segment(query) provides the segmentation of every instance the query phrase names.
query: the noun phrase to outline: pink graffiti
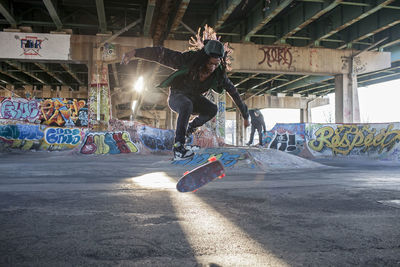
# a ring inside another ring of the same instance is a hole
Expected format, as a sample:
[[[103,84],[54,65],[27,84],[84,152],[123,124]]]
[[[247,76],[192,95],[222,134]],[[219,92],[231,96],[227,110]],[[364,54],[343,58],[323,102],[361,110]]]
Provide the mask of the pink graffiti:
[[[292,48],[288,47],[263,47],[258,49],[262,50],[264,53],[264,59],[257,64],[261,64],[264,63],[267,59],[267,63],[269,67],[272,67],[271,63],[277,62],[280,65],[285,65],[285,64],[290,68],[292,64],[292,55],[290,49]]]

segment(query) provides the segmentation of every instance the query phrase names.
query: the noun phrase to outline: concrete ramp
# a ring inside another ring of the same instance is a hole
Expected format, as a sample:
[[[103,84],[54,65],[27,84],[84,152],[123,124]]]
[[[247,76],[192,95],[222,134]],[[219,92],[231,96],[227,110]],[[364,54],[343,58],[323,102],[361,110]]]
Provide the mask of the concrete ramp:
[[[325,167],[327,166],[297,156],[274,149],[239,147],[224,147],[220,148],[210,148],[200,149],[193,158],[179,161],[173,161],[171,165],[179,166],[196,167],[207,162],[210,157],[215,157],[221,161],[227,169],[254,170],[258,170],[267,171],[289,169],[287,170],[302,168],[316,168]]]

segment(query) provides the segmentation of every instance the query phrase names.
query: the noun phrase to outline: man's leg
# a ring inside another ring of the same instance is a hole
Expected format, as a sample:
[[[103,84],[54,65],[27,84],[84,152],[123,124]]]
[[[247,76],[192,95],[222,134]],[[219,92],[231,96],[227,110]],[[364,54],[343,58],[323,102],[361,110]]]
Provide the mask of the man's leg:
[[[194,131],[196,128],[201,126],[213,118],[217,114],[218,108],[217,106],[205,97],[203,96],[198,97],[200,98],[193,99],[193,113],[198,114],[199,114],[195,119],[190,122],[189,127],[189,131]]]
[[[185,95],[181,94],[177,93],[179,94],[170,94],[168,101],[169,106],[174,112],[178,113],[178,115],[175,136],[175,142],[180,142],[181,144],[185,144],[185,138],[186,130],[188,123],[190,117],[193,111],[193,104],[191,100],[187,97]]]
[[[253,124],[251,124],[251,128],[250,139],[248,143],[247,144],[247,145],[251,145],[252,144],[255,132],[255,128]]]
[[[259,145],[263,146],[261,145],[263,145],[262,137],[263,139],[262,131],[262,127],[260,124],[257,128],[258,133],[259,137]]]

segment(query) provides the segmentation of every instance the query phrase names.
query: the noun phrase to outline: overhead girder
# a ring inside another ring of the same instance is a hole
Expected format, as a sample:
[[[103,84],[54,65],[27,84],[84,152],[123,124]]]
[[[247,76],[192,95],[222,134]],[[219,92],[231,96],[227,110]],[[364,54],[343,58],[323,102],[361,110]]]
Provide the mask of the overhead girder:
[[[181,0],[177,8],[176,13],[171,24],[171,26],[169,32],[168,38],[171,38],[173,34],[179,27],[183,17],[187,9],[190,2],[190,0]]]
[[[281,31],[277,37],[278,39],[274,44],[279,44],[284,42],[288,38],[294,35],[299,31],[303,29],[308,25],[322,16],[332,10],[340,4],[344,0],[327,0],[329,1],[317,2],[304,2],[298,5],[290,10],[288,16],[283,16],[281,20],[279,20],[279,27],[278,27]]]
[[[11,73],[9,72],[9,68],[7,68],[4,66],[5,65],[0,63],[0,73],[9,77],[13,78],[13,79],[18,81],[24,84],[30,84],[30,81],[26,80],[25,77],[23,77],[17,73]]]
[[[67,71],[79,84],[79,85],[83,85],[83,83],[81,79],[79,79],[76,72],[72,70],[70,66],[69,65],[69,64],[62,63],[59,65],[61,65],[63,69]]]
[[[9,1],[7,0],[0,0],[0,12],[7,21],[11,26],[12,28],[16,28],[17,27],[17,23],[16,20],[13,15],[9,9]]]
[[[367,17],[360,21],[360,23],[354,24],[348,27],[341,32],[341,34],[346,42],[345,44],[339,47],[339,49],[348,47],[348,44],[363,40],[400,23],[400,10],[390,9],[383,9]],[[375,39],[375,41],[380,41],[378,40]]]
[[[100,32],[102,33],[106,33],[107,31],[107,26],[106,17],[105,13],[104,0],[96,0],[96,6],[99,23]]]
[[[248,16],[246,25],[248,29],[244,36],[244,41],[250,41],[251,36],[255,34],[260,30],[286,7],[291,4],[295,0],[284,0],[279,2],[277,1],[271,1],[268,7],[268,9],[264,6],[266,2],[260,0],[253,9]]]
[[[156,3],[156,0],[148,0],[147,3],[147,7],[146,12],[143,29],[143,35],[146,37],[150,36],[149,35],[151,25],[153,20],[153,16]]]
[[[54,4],[53,0],[43,0],[43,2],[47,9],[53,21],[57,28],[57,30],[61,30],[63,26],[63,25],[59,16],[58,15],[56,7]]]
[[[47,81],[46,81],[42,78],[38,77],[37,74],[32,73],[26,66],[26,63],[25,65],[20,62],[9,60],[8,60],[4,62],[15,68],[26,75],[27,75],[32,78],[38,81],[43,84],[47,84],[49,82]]]
[[[376,12],[395,1],[396,0],[368,0],[365,2],[369,5],[361,5],[363,6],[355,5],[341,5],[337,8],[336,8],[326,16],[322,17],[317,23],[314,23],[310,30],[311,30],[311,35],[314,42],[322,41],[327,38],[337,33],[372,14]]]
[[[215,30],[219,30],[224,23],[230,15],[240,3],[242,1],[240,0],[223,0],[218,3],[218,4],[210,19],[210,24]]]
[[[157,20],[155,24],[155,28],[153,36],[153,45],[162,45],[163,41],[168,36],[165,34],[168,27],[168,21],[172,18],[171,11],[175,5],[173,5],[174,1],[172,0],[163,0],[160,8],[160,12],[157,18]]]
[[[35,62],[34,64],[56,80],[63,85],[67,85],[67,83],[61,78],[57,75],[51,70],[50,69],[49,67],[42,63]]]

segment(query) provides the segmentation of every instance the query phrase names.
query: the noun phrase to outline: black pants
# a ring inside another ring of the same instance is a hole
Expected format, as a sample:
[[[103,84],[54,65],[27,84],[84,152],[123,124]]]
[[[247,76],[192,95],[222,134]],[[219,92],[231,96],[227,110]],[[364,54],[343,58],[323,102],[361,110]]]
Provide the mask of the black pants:
[[[185,95],[180,93],[174,93],[172,92],[169,96],[168,102],[169,106],[174,112],[178,113],[177,125],[175,135],[175,142],[185,143],[185,136],[191,114],[198,114],[198,116],[190,123],[191,127],[196,128],[203,125],[208,121],[212,119],[217,113],[219,107],[203,96],[198,96],[194,97]]]
[[[256,128],[257,129],[259,136],[259,144],[262,145],[262,125],[257,125],[251,124],[251,128],[250,139],[248,143],[251,144],[252,144],[255,132]]]

